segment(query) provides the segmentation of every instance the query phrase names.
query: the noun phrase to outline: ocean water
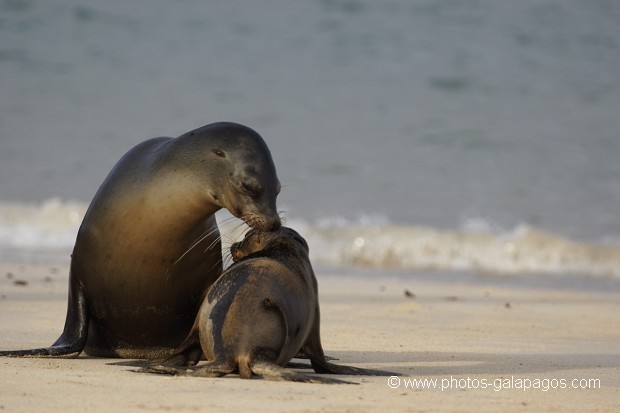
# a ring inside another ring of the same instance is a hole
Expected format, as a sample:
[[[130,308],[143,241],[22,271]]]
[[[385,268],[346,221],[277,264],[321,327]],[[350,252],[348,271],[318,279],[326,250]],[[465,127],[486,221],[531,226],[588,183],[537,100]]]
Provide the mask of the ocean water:
[[[613,0],[386,0],[240,1],[158,0],[93,2],[84,0],[0,0],[0,258],[43,256],[58,249],[67,257],[86,206],[111,167],[132,145],[152,136],[174,136],[221,119],[243,123],[257,130],[270,146],[283,188],[278,203],[290,224],[308,238],[314,262],[325,265],[414,270],[467,270],[514,274],[547,273],[620,277],[620,23],[620,2]]]

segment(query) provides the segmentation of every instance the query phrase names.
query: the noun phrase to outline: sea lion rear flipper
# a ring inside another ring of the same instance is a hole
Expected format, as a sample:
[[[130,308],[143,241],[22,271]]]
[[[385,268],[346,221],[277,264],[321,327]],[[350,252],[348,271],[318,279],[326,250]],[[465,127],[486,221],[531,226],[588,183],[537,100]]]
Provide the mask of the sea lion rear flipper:
[[[353,382],[317,376],[312,376],[284,368],[274,363],[263,361],[255,361],[251,368],[253,373],[267,380],[280,381],[289,381],[310,383],[333,384],[359,384]]]
[[[301,351],[297,353],[294,358],[299,359],[305,360],[309,360],[309,357],[302,351]],[[332,357],[325,355],[324,356],[325,360],[329,361],[338,360],[338,358]]]
[[[388,371],[360,368],[336,364],[328,362],[323,355],[323,351],[321,347],[320,352],[314,344],[303,346],[310,359],[312,367],[316,373],[331,374],[354,375],[381,376],[386,376],[401,375],[398,373],[390,372]]]
[[[328,362],[325,357],[320,338],[320,316],[318,307],[317,307],[313,326],[310,332],[307,340],[300,350],[309,357],[312,367],[317,373],[333,374],[354,375],[385,376],[399,375],[396,373],[379,370],[366,369],[340,365]]]
[[[64,329],[61,335],[50,347],[24,350],[4,351],[0,351],[0,356],[11,357],[40,357],[63,358],[77,358],[86,345],[87,340],[89,316],[88,315],[88,308],[84,294],[80,286],[72,277],[70,272],[69,281],[70,286],[69,291],[67,313]]]
[[[343,365],[339,365],[325,361],[321,363],[312,363],[313,369],[318,373],[340,374],[345,375],[354,375],[377,376],[402,376],[402,374],[388,371],[371,369],[367,369],[354,367]]]

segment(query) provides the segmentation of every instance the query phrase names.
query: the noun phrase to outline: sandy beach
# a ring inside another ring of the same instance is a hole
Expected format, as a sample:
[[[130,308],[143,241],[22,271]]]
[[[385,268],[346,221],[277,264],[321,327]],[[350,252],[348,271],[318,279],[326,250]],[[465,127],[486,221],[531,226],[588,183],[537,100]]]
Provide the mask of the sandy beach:
[[[527,277],[506,279],[497,276],[421,273],[386,274],[318,269],[324,346],[328,354],[339,359],[339,363],[398,372],[398,377],[345,377],[359,385],[333,385],[243,380],[233,375],[217,379],[158,376],[132,373],[129,367],[110,364],[118,360],[81,357],[75,360],[0,358],[0,410],[10,412],[204,411],[303,412],[375,412],[380,410],[412,412],[458,411],[521,412],[615,412],[620,410],[620,293],[616,280],[585,280],[581,283],[558,277],[541,282],[522,281]],[[68,265],[57,266],[3,262],[0,266],[0,349],[15,349],[49,345],[57,338],[65,319]]]
[[[140,374],[113,358],[42,359],[0,357],[0,412],[313,412],[620,412],[620,75],[620,1],[540,0],[410,1],[337,0],[236,2],[152,0],[145,2],[74,0],[0,0],[0,237],[0,350],[49,347],[63,331],[67,305],[69,258],[82,222],[94,241],[79,242],[86,249],[105,246],[106,258],[120,266],[141,246],[151,265],[185,262],[166,274],[181,273],[215,232],[204,233],[208,211],[224,206],[216,215],[225,255],[246,229],[239,217],[256,225],[267,204],[307,240],[319,285],[323,347],[336,363],[396,372],[392,377],[343,376],[343,385],[244,380],[235,375],[217,379]],[[246,125],[264,138],[281,188],[276,200],[274,174],[262,145],[251,152],[243,133],[229,129],[206,147],[195,133],[186,143],[147,144],[124,157],[135,146],[153,137],[177,137],[221,120]],[[86,211],[95,196],[94,216]]]

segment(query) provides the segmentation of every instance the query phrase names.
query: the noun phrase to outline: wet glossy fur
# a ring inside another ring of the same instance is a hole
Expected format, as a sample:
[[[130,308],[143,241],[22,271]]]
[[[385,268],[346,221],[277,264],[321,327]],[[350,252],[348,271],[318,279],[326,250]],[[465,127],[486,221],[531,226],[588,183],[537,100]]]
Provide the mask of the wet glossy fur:
[[[68,310],[63,333],[51,347],[38,349],[0,352],[0,356],[53,357],[76,357],[83,351],[94,356],[138,358],[160,358],[170,354],[186,337],[191,328],[208,289],[222,272],[220,239],[214,213],[223,207],[255,228],[269,230],[280,228],[280,221],[276,208],[276,197],[280,189],[271,155],[263,139],[254,131],[244,126],[231,123],[216,123],[189,132],[177,138],[154,138],[137,145],[120,160],[104,181],[89,207],[78,233],[70,268]]]

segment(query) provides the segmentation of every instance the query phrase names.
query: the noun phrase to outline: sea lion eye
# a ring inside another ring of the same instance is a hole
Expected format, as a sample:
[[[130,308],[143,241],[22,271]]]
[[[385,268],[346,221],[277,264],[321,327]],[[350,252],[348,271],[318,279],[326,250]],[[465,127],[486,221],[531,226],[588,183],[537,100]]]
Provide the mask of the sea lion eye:
[[[247,193],[252,196],[257,194],[257,190],[250,185],[250,184],[243,182],[241,185],[242,189]]]
[[[226,153],[224,151],[217,149],[213,149],[212,152],[213,153],[217,156],[222,158],[226,158]]]

